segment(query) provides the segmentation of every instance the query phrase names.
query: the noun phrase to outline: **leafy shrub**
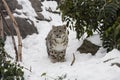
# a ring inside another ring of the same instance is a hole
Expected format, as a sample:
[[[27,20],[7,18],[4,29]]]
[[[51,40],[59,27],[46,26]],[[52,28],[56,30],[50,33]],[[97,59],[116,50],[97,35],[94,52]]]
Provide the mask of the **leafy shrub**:
[[[0,37],[0,80],[24,80],[24,76],[23,78],[24,72],[21,70],[23,69],[20,65],[16,63],[12,63],[11,61],[5,60],[7,59],[6,54],[7,54],[4,49],[4,43]]]
[[[106,29],[102,35],[101,34],[103,42],[103,47],[108,49],[106,50],[109,51],[110,51],[114,48],[118,48],[116,49],[120,50],[120,19],[119,22],[117,21],[110,27]]]
[[[71,26],[74,27],[77,33],[77,38],[79,39],[85,32],[89,35],[88,36],[92,35],[94,31],[99,30],[100,29],[96,26],[99,26],[99,22],[98,22],[97,18],[99,15],[99,9],[101,9],[105,2],[102,0],[94,0],[96,1],[92,0],[65,0],[64,4],[61,4],[59,7],[62,13],[63,22],[64,21],[66,21],[68,26],[71,27]],[[72,20],[70,19],[71,17],[72,19]]]
[[[120,0],[64,0],[64,3],[60,4],[58,8],[61,10],[62,14],[62,19],[67,22],[67,26],[71,27],[69,28],[73,27],[77,33],[77,38],[79,39],[86,32],[88,37],[92,35],[96,31],[100,34],[101,38],[103,41],[103,47],[107,48],[107,51],[109,51],[115,48],[119,49],[120,45],[120,41],[119,43],[120,37],[117,36],[120,34],[120,31],[117,31],[117,34],[116,31],[119,27],[120,17]]]

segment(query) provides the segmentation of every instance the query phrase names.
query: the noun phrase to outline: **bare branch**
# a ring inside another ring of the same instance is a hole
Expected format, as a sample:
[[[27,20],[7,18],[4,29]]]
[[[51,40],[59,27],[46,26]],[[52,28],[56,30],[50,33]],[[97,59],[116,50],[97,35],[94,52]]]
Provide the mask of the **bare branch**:
[[[5,0],[2,0],[4,6],[7,11],[8,15],[9,15],[11,20],[12,20],[13,24],[14,27],[17,34],[18,40],[18,54],[17,57],[18,55],[18,60],[16,61],[22,61],[22,41],[21,36],[18,25],[14,17],[13,16],[13,15],[10,10]]]
[[[4,41],[4,32],[3,27],[2,16],[0,12],[0,35]]]
[[[75,56],[73,52],[73,59],[71,63],[71,67],[73,65],[75,61]]]

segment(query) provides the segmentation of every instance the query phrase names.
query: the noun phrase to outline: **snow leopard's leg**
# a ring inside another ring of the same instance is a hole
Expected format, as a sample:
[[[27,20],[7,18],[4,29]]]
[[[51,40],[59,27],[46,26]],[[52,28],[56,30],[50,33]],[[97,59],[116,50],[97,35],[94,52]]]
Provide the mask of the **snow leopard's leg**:
[[[59,62],[65,62],[66,61],[65,56],[66,50],[62,50],[64,51],[60,51],[58,55]]]
[[[52,50],[48,53],[50,53],[49,57],[51,60],[51,62],[56,63],[54,62],[58,62],[57,56],[57,52],[56,52],[53,50]]]

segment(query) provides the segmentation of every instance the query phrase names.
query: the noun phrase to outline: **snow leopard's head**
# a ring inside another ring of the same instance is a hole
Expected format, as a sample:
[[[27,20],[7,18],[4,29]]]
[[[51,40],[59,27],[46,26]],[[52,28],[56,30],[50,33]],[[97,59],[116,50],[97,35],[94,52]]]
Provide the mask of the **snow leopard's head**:
[[[65,38],[68,34],[68,31],[66,25],[61,25],[63,26],[53,26],[52,29],[54,38],[59,39],[64,39],[64,36]]]

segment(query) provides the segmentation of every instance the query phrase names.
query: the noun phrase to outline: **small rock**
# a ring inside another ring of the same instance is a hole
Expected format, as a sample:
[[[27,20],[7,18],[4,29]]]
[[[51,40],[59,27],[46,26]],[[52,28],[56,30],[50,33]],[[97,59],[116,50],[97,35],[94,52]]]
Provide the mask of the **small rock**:
[[[45,19],[43,15],[39,12],[37,12],[38,17],[37,15],[36,18],[38,20],[44,20]]]
[[[115,65],[119,67],[120,69],[120,63],[112,63],[111,66]]]
[[[34,8],[36,12],[41,12],[42,10],[41,5],[42,7],[41,1],[37,0],[30,0],[31,3],[33,8]]]

